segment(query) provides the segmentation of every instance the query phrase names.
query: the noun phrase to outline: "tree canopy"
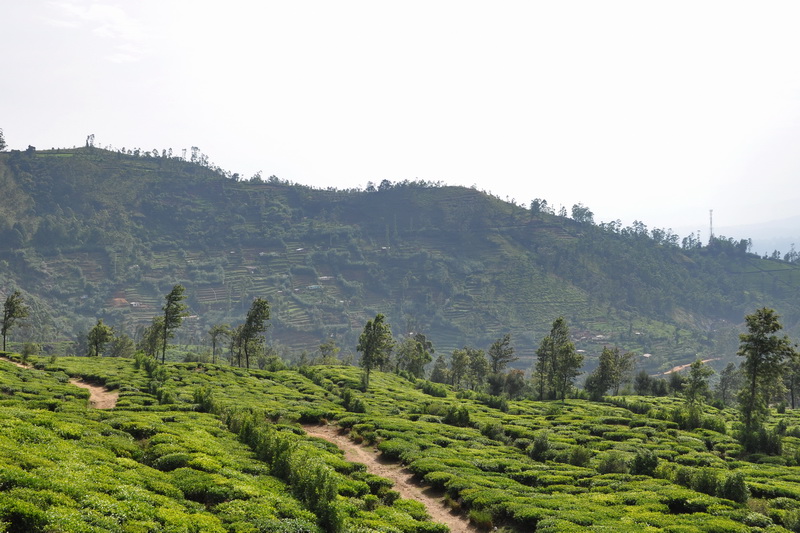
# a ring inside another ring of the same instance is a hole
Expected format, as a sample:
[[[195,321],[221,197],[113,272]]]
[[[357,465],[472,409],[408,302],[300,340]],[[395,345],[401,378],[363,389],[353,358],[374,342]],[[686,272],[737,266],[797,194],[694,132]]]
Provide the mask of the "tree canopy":
[[[2,333],[3,341],[3,351],[6,351],[6,342],[7,336],[18,319],[26,318],[29,314],[29,308],[24,304],[20,291],[15,291],[6,298],[3,309]]]
[[[183,302],[185,298],[185,288],[181,285],[177,283],[165,298],[165,303],[162,309],[164,313],[163,317],[162,342],[162,363],[164,363],[168,339],[172,337],[174,332],[182,323],[183,318],[188,316],[187,307]]]
[[[740,345],[738,355],[745,358],[741,366],[744,376],[744,385],[740,392],[739,401],[745,431],[749,432],[759,429],[767,417],[770,392],[781,379],[781,374],[790,359],[797,356],[788,336],[777,334],[783,328],[774,309],[762,308],[745,317],[748,332],[739,335]]]
[[[390,326],[385,321],[385,315],[378,313],[373,320],[368,320],[359,338],[357,349],[362,355],[360,364],[364,370],[363,377],[363,384],[365,391],[369,386],[370,371],[374,368],[380,368],[387,360],[390,356],[394,345]]]

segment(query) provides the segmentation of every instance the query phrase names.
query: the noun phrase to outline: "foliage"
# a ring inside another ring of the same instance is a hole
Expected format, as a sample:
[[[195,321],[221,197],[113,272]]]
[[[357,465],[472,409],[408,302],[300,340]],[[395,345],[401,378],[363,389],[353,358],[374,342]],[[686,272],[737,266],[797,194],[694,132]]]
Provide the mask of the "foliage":
[[[384,320],[384,315],[379,313],[374,319],[367,322],[361,335],[358,342],[357,351],[362,353],[361,361],[361,365],[364,370],[363,379],[363,386],[365,390],[369,388],[369,377],[372,369],[381,367],[389,358],[394,345],[390,327]]]
[[[744,425],[745,435],[758,431],[768,415],[768,405],[771,393],[776,384],[780,382],[780,375],[787,360],[795,354],[787,336],[780,336],[776,334],[782,327],[774,310],[766,308],[760,308],[755,313],[745,316],[748,332],[740,335],[740,347],[737,355],[745,357],[742,367],[745,383],[739,395],[739,403]],[[753,442],[748,435],[748,442]]]
[[[635,364],[634,354],[630,352],[620,353],[620,349],[617,347],[612,348],[604,347],[599,359],[599,366],[586,378],[585,388],[592,399],[599,400],[610,389],[615,396],[619,393],[619,389],[622,383],[629,381]]]
[[[267,326],[266,322],[270,317],[270,310],[269,303],[264,299],[260,298],[256,298],[251,305],[246,317],[245,322],[242,327],[236,330],[235,339],[236,344],[242,347],[245,355],[245,364],[246,368],[250,368],[250,358],[253,349],[260,347],[263,343],[263,337],[261,334],[265,331]]]
[[[570,389],[575,378],[579,375],[583,360],[583,355],[578,352],[570,338],[569,330],[564,317],[560,317],[554,321],[549,335],[542,340],[538,349],[535,371],[539,381],[539,399],[550,398],[559,398],[563,401]]]
[[[188,316],[187,307],[183,302],[186,297],[184,293],[186,289],[181,285],[177,283],[165,297],[165,302],[162,308],[163,312],[162,335],[162,363],[165,362],[166,351],[168,339],[172,337],[176,328],[180,327],[184,317]]]
[[[683,247],[677,235],[635,222],[631,227],[560,217],[541,200],[529,203],[535,211],[472,189],[417,181],[389,184],[374,191],[315,189],[272,178],[252,181],[235,179],[231,173],[207,165],[201,156],[192,159],[148,151],[112,151],[90,146],[74,149],[0,152],[0,267],[9,287],[21,286],[32,311],[30,326],[13,330],[22,342],[54,342],[85,335],[99,316],[117,331],[139,339],[136,329],[148,325],[170,287],[165,280],[180,280],[196,318],[174,331],[179,344],[196,344],[213,324],[242,322],[253,298],[266,296],[273,305],[271,337],[287,360],[316,350],[321,338],[335,338],[341,346],[355,346],[364,322],[382,309],[391,323],[407,326],[404,331],[424,331],[442,354],[466,345],[485,348],[508,332],[516,340],[514,369],[529,368],[539,339],[547,335],[554,316],[564,315],[579,334],[575,346],[596,355],[610,342],[627,352],[656,354],[639,362],[651,375],[687,362],[697,354],[730,353],[730,332],[755,301],[776,308],[784,317],[796,316],[798,307],[791,295],[800,282],[800,265],[755,256],[747,252],[747,244],[717,237],[704,244],[693,236]],[[796,333],[796,321],[789,320],[790,334]],[[597,360],[588,359],[589,372]]]
[[[3,344],[3,351],[6,351],[6,339],[11,330],[18,320],[29,316],[29,309],[25,304],[19,291],[14,291],[5,300],[3,308],[2,330]]]
[[[101,356],[105,345],[114,339],[114,329],[103,323],[102,319],[99,319],[94,327],[88,333],[87,337],[90,348],[90,352],[85,355],[92,356]]]

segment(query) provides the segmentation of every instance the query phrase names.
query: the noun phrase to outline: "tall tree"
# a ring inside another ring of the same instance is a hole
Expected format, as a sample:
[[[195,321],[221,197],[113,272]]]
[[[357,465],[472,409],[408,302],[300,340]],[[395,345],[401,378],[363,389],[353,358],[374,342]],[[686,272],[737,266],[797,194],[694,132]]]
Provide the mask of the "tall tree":
[[[511,338],[509,334],[505,334],[503,337],[493,342],[488,351],[488,354],[492,373],[498,373],[503,372],[505,368],[508,364],[517,360],[519,358],[514,356],[515,349],[510,343]]]
[[[689,366],[689,374],[683,389],[683,394],[690,406],[697,406],[703,403],[709,393],[708,380],[715,372],[698,358]]]
[[[485,354],[484,350],[480,349],[465,347],[468,356],[469,362],[468,381],[472,390],[479,390],[484,384],[489,374],[490,366]]]
[[[335,339],[329,338],[323,343],[319,345],[319,349],[321,356],[321,364],[326,365],[334,365],[341,364],[337,356],[341,349],[336,343]]]
[[[553,345],[553,375],[554,377],[553,386],[556,397],[560,397],[563,402],[567,393],[572,386],[574,379],[580,374],[580,370],[583,363],[583,355],[576,350],[574,345],[571,340],[569,330],[566,321],[563,317],[559,317],[553,324],[550,335]]]
[[[137,344],[137,348],[146,354],[156,359],[160,346],[163,335],[163,324],[164,326],[163,316],[157,316],[152,319],[150,326],[145,327]]]
[[[587,391],[593,399],[598,400],[611,388],[613,395],[618,395],[621,384],[626,381],[629,381],[635,364],[634,354],[630,352],[621,353],[618,347],[610,348],[604,347],[598,361],[598,366],[587,378],[585,386]]]
[[[405,370],[415,377],[422,378],[424,375],[424,368],[432,359],[431,353],[426,349],[426,345],[431,343],[421,342],[418,335],[416,336],[407,338],[402,341],[397,348],[396,366],[398,371]],[[423,334],[422,339],[426,339]]]
[[[24,304],[20,291],[15,291],[8,296],[4,304],[3,311],[2,333],[3,341],[3,351],[6,351],[6,342],[7,336],[18,319],[26,318],[29,314],[29,308]]]
[[[469,370],[470,357],[466,347],[463,349],[457,349],[452,352],[450,363],[450,370],[449,375],[452,385],[457,388],[460,386],[462,381],[467,377]]]
[[[173,288],[165,298],[165,305],[161,308],[164,312],[163,318],[162,357],[162,363],[164,363],[168,339],[172,338],[174,334],[174,330],[181,326],[184,317],[188,316],[187,307],[183,302],[185,298],[184,289],[183,285],[177,284]]]
[[[721,372],[719,380],[716,387],[716,393],[723,406],[728,406],[741,386],[741,372],[735,363],[729,362]]]
[[[362,333],[361,333],[357,347],[357,351],[362,354],[361,361],[361,365],[364,370],[362,378],[364,390],[369,388],[370,373],[373,368],[379,368],[390,358],[394,343],[391,332],[390,326],[384,322],[385,315],[378,313],[373,320],[368,320]]]
[[[99,319],[96,324],[89,332],[87,336],[89,347],[90,349],[88,355],[91,356],[101,356],[104,346],[114,338],[114,333],[113,328],[103,323],[103,319]]]
[[[536,360],[534,369],[534,373],[537,377],[539,392],[539,399],[544,400],[552,387],[552,379],[554,364],[554,347],[552,337],[549,335],[543,338],[536,352]]]
[[[135,353],[135,347],[133,339],[124,333],[119,335],[115,335],[109,344],[106,352],[109,357],[118,357],[131,358]]]
[[[779,380],[787,362],[796,355],[787,335],[780,336],[777,334],[782,328],[779,317],[773,309],[763,308],[745,317],[748,332],[740,335],[740,346],[737,354],[745,358],[741,366],[745,383],[739,395],[740,410],[745,427],[745,431],[749,433],[760,428],[767,416],[770,392]]]
[[[6,149],[7,145],[4,136],[3,130],[4,129],[0,128],[0,151],[4,151]]]
[[[217,324],[212,326],[208,332],[209,337],[210,336],[212,344],[212,364],[216,364],[216,351],[217,345],[220,339],[226,337],[230,337],[231,331],[229,324]]]
[[[433,382],[445,384],[450,382],[449,372],[446,360],[444,356],[440,354],[435,361],[430,375],[429,380]]]
[[[245,357],[245,365],[249,370],[250,357],[254,351],[263,346],[264,339],[262,335],[268,326],[266,322],[270,317],[270,308],[267,299],[256,298],[253,302],[246,316],[245,322],[240,332],[240,341]]]

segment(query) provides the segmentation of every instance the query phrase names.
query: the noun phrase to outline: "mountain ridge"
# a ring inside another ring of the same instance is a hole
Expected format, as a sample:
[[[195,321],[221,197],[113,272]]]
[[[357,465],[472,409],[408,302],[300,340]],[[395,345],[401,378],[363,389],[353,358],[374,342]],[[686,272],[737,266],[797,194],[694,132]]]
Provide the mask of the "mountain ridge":
[[[273,308],[269,338],[279,353],[289,358],[306,357],[329,338],[351,355],[364,322],[379,312],[387,315],[397,338],[414,331],[427,334],[440,354],[468,345],[483,349],[504,333],[512,333],[522,369],[529,367],[536,347],[555,317],[566,316],[578,346],[592,358],[608,343],[651,357],[639,359],[650,371],[663,371],[701,356],[730,359],[735,352],[738,328],[745,314],[764,304],[782,313],[788,331],[797,332],[800,311],[792,299],[800,286],[800,272],[795,264],[766,260],[747,252],[746,242],[719,238],[706,245],[639,223],[625,229],[614,223],[595,224],[587,212],[560,217],[540,203],[532,210],[473,189],[425,182],[382,182],[365,190],[314,189],[273,178],[240,181],[224,172],[178,158],[130,155],[93,148],[0,153],[0,184],[8,193],[0,204],[0,294],[19,286],[33,302],[32,326],[21,332],[21,340],[76,339],[100,318],[133,336],[157,312],[172,283],[185,284],[192,312],[177,340],[184,345],[203,344],[210,325],[241,320],[252,297],[266,296]]]

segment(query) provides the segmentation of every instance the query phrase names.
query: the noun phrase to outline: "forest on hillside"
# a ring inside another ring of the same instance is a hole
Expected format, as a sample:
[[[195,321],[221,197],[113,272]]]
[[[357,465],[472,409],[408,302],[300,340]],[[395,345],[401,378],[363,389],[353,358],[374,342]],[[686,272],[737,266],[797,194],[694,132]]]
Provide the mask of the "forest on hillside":
[[[557,317],[564,315],[591,371],[606,345],[637,353],[642,366],[654,374],[701,357],[725,363],[734,357],[736,335],[742,331],[744,316],[763,305],[777,310],[790,334],[800,326],[796,297],[800,279],[796,258],[762,258],[748,252],[748,242],[715,237],[709,243],[638,223],[623,228],[618,222],[595,222],[589,208],[579,205],[557,213],[540,198],[525,206],[506,202],[476,190],[425,182],[385,182],[357,190],[314,189],[258,175],[247,180],[210,166],[200,152],[180,157],[162,151],[79,149],[41,151],[33,149],[0,153],[0,181],[5,192],[0,211],[0,296],[20,289],[32,311],[12,342],[39,344],[44,351],[66,354],[82,350],[79,344],[99,319],[137,342],[161,306],[161,299],[177,282],[186,288],[191,318],[176,334],[180,346],[199,355],[211,351],[209,332],[214,325],[240,323],[255,297],[269,300],[272,312],[267,345],[286,361],[312,357],[331,338],[342,350],[342,356],[355,357],[360,327],[378,313],[385,314],[398,336],[422,333],[446,355],[466,347],[486,350],[500,336],[511,334],[519,357],[516,368],[530,370],[538,345]]]

